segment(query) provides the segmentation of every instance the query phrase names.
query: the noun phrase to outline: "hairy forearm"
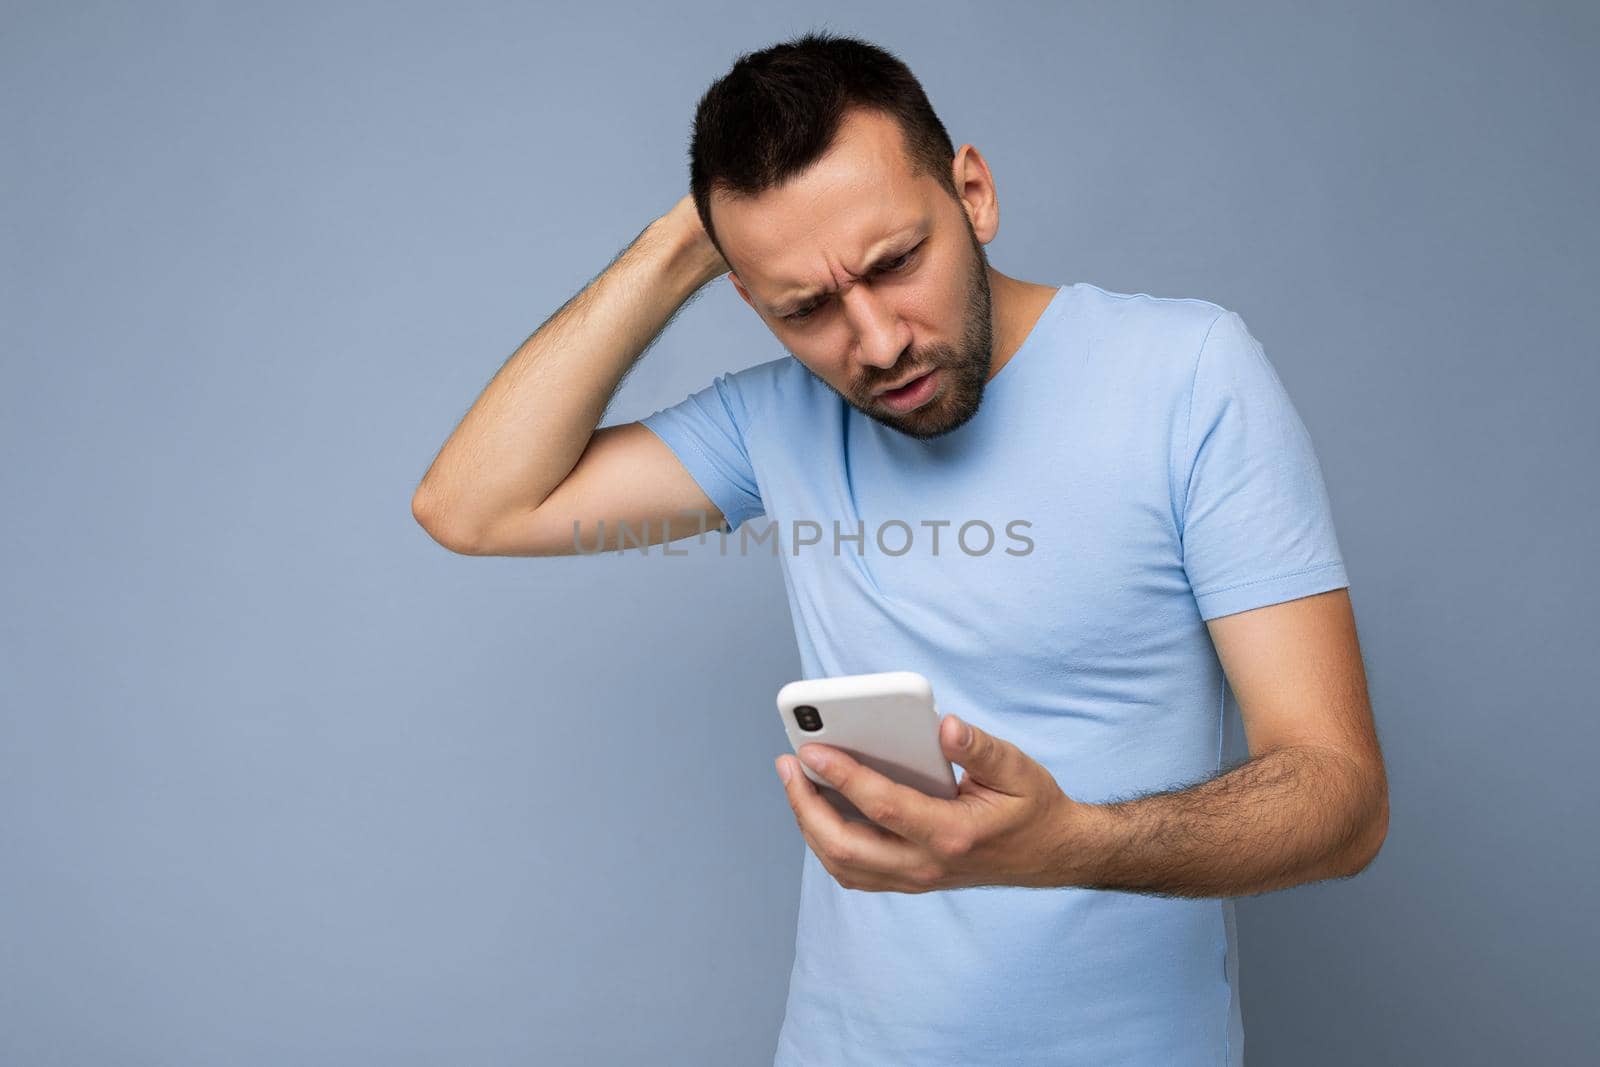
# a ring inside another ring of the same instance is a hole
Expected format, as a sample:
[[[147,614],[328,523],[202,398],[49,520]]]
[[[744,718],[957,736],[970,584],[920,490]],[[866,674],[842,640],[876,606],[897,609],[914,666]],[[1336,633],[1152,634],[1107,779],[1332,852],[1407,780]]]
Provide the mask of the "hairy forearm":
[[[1058,884],[1186,897],[1244,896],[1321,879],[1355,874],[1369,863],[1385,836],[1387,820],[1386,784],[1342,752],[1307,746],[1290,746],[1267,752],[1211,780],[1186,789],[1105,804],[1075,804],[1062,835]]]

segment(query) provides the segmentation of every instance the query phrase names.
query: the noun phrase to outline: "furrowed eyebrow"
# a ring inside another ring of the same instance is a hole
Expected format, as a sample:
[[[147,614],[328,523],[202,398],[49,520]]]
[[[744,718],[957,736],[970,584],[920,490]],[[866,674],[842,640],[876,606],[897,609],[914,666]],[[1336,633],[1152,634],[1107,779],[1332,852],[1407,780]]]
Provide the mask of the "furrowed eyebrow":
[[[908,253],[925,235],[924,229],[919,225],[913,232],[898,239],[884,252],[875,257],[866,268],[862,276],[873,274],[882,268],[884,264],[891,262]],[[782,302],[769,307],[768,312],[775,317],[782,317],[791,313],[829,290],[814,287],[802,290]]]

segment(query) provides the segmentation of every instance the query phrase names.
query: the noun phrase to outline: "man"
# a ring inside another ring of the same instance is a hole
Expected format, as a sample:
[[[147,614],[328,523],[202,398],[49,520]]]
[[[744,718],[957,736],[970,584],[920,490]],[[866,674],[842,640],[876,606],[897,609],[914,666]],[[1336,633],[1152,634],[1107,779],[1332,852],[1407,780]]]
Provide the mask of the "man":
[[[416,494],[414,514],[439,542],[466,554],[551,555],[578,552],[580,527],[600,546],[621,544],[619,522],[654,544],[768,515],[782,534],[813,522],[824,538],[784,538],[781,557],[806,677],[914,669],[930,679],[942,710],[941,745],[963,772],[957,799],[936,799],[894,783],[827,746],[804,745],[806,759],[874,822],[846,823],[785,754],[777,767],[806,843],[796,950],[776,1064],[1239,1064],[1243,1059],[1231,898],[1361,871],[1386,836],[1387,794],[1339,547],[1312,442],[1270,364],[1238,315],[1206,302],[1029,283],[1000,274],[985,258],[1000,223],[994,177],[972,144],[955,151],[912,74],[891,54],[855,39],[814,34],[744,57],[700,101],[692,149],[691,192],[522,346],[455,430]],[[639,422],[595,429],[621,377],[688,298],[722,272],[790,354],[729,375]],[[1235,695],[1252,758],[1219,775],[1226,685]],[[991,545],[982,528],[1024,538]]]

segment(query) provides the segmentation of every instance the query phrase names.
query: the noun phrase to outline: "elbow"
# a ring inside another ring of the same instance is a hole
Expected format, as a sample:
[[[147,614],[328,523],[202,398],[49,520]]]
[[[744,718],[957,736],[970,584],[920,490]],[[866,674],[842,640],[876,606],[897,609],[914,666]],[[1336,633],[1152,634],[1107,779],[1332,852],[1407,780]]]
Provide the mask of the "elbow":
[[[423,486],[419,486],[413,496],[411,506],[413,519],[435,542],[452,552],[462,555],[479,555],[478,540],[469,535],[458,526],[450,523],[430,492]]]
[[[1389,822],[1389,804],[1387,786],[1380,773],[1375,789],[1376,799],[1368,808],[1369,813],[1357,844],[1351,851],[1351,857],[1345,872],[1346,876],[1354,876],[1366,870],[1378,856],[1386,839]]]

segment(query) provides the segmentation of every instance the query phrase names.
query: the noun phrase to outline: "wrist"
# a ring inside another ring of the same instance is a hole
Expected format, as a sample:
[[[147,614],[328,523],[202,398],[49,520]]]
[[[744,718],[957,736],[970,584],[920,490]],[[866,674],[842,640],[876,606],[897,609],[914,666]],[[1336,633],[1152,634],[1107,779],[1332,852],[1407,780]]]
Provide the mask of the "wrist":
[[[686,216],[680,208],[655,220],[648,229],[664,251],[671,271],[684,279],[696,290],[730,269],[724,259],[711,243],[699,221],[697,216]]]
[[[1109,867],[1108,859],[1116,850],[1121,819],[1113,809],[1106,805],[1076,801],[1069,798],[1057,820],[1058,830],[1052,856],[1051,884],[1065,888],[1088,888],[1105,884]]]

